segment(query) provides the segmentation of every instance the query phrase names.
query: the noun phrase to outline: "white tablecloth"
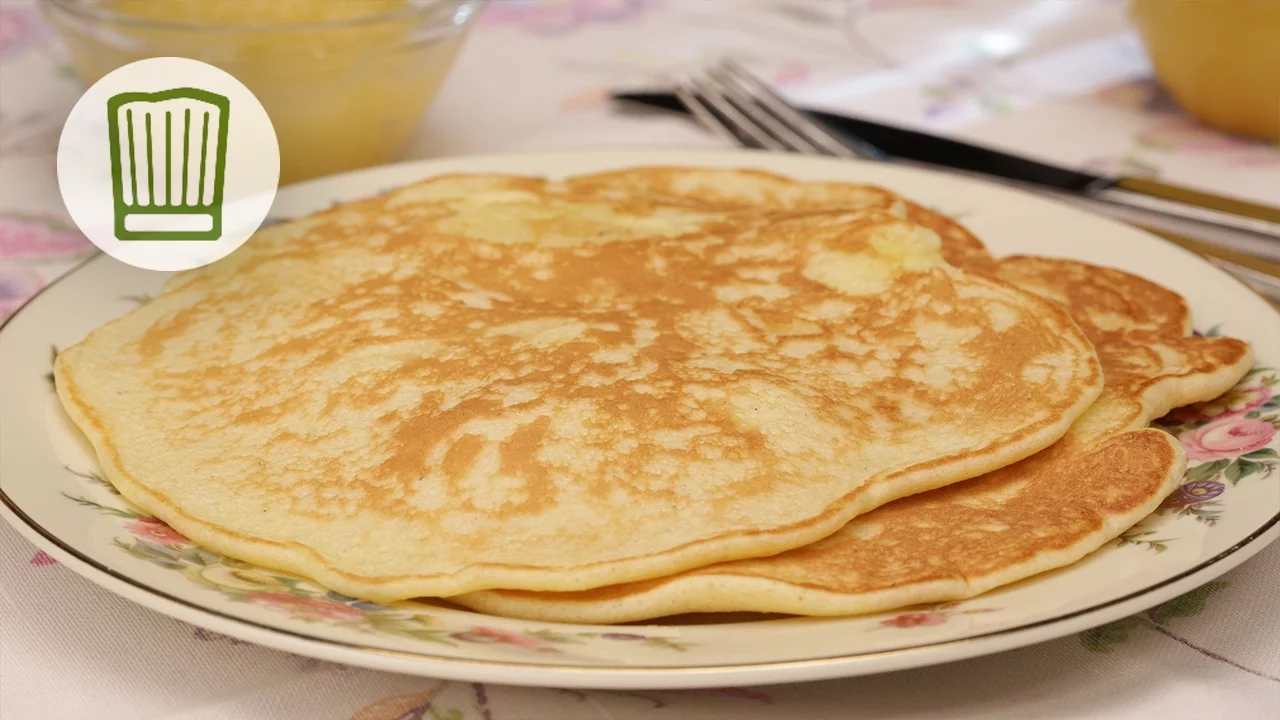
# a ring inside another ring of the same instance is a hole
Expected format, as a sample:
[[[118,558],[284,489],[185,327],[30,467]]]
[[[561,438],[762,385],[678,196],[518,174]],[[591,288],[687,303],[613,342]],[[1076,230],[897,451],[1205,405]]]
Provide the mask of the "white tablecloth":
[[[1118,0],[564,0],[534,3],[499,0],[485,16],[406,158],[530,149],[639,146],[716,147],[718,141],[678,117],[619,113],[604,97],[612,86],[650,82],[724,52],[745,57],[800,101],[950,133],[1080,167],[1146,174],[1273,202],[1280,183],[1280,147],[1223,137],[1188,120],[1159,92]],[[963,663],[865,678],[796,685],[681,692],[585,692],[446,682],[342,667],[252,646],[168,619],[111,595],[66,570],[4,525],[0,540],[0,720],[124,719],[583,720],[918,717],[923,718],[1280,718],[1280,547],[1272,547],[1222,579],[1154,610],[1090,633]],[[92,248],[67,224],[52,171],[62,120],[82,91],[33,0],[0,0],[0,316],[4,316]]]

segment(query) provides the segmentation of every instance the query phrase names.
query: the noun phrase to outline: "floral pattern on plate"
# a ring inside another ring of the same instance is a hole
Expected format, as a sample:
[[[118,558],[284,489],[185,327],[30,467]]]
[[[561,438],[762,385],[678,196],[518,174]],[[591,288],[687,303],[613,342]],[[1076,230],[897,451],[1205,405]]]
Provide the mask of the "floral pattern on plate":
[[[914,612],[903,613],[879,621],[881,626],[903,629],[944,624],[954,615],[958,614],[967,615],[992,612],[996,612],[998,608],[987,607],[967,609],[961,609],[961,604],[956,602],[948,602],[927,607]]]
[[[1212,401],[1179,409],[1157,424],[1178,437],[1186,450],[1189,467],[1183,482],[1162,504],[1157,513],[1191,517],[1211,527],[1219,521],[1222,511],[1222,495],[1244,480],[1275,480],[1280,457],[1273,445],[1280,423],[1280,396],[1273,391],[1280,382],[1280,372],[1271,367],[1254,367],[1237,386],[1223,396]],[[1143,542],[1154,548],[1148,534]]]
[[[539,629],[516,632],[483,625],[448,627],[422,603],[405,602],[386,605],[363,601],[333,592],[300,578],[256,566],[204,550],[160,520],[130,507],[110,484],[97,474],[68,470],[92,486],[104,489],[118,501],[110,504],[64,493],[69,500],[121,521],[120,528],[129,534],[126,538],[115,537],[113,545],[138,560],[180,573],[194,584],[219,592],[230,601],[252,604],[308,623],[323,623],[452,646],[462,643],[497,645],[516,650],[558,654],[563,646],[595,641],[634,643],[683,653],[689,644],[633,632],[588,632],[566,633]]]

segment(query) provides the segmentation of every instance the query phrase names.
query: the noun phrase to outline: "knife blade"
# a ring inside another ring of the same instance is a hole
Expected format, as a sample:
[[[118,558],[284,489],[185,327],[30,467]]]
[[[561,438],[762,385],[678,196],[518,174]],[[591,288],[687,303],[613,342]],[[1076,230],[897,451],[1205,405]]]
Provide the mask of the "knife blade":
[[[1280,209],[1173,185],[1145,178],[1102,176],[1070,169],[962,141],[846,115],[806,109],[809,114],[839,133],[850,135],[883,151],[889,158],[974,173],[1074,194],[1094,200],[1177,217],[1191,221],[1259,235],[1273,241],[1280,240]],[[661,91],[619,91],[612,93],[613,100],[687,114],[687,110],[674,94]]]

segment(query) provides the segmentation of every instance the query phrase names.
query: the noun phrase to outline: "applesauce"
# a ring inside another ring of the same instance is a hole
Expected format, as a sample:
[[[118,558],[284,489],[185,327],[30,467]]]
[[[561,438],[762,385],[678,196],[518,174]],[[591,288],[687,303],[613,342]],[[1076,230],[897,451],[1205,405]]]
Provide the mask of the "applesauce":
[[[148,57],[175,56],[204,61],[231,73],[252,90],[270,115],[281,143],[281,185],[390,161],[407,141],[442,84],[458,52],[468,26],[481,8],[482,0],[52,0],[45,5],[49,20],[61,32],[76,70],[90,84],[123,65]]]

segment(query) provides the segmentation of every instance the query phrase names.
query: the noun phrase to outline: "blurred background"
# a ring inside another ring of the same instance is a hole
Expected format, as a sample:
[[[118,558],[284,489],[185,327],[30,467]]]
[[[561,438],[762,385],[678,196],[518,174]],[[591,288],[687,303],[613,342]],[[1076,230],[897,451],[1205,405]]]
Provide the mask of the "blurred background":
[[[52,168],[61,123],[87,84],[132,59],[164,55],[192,57],[228,69],[256,92],[274,119],[282,146],[284,183],[386,162],[448,155],[548,149],[642,146],[721,147],[723,142],[682,116],[611,103],[612,89],[669,87],[671,79],[722,56],[734,56],[796,103],[939,133],[1094,172],[1147,176],[1268,203],[1280,203],[1280,16],[1275,0],[360,0],[0,0],[0,263],[0,313],[19,302],[89,248],[66,224]]]

